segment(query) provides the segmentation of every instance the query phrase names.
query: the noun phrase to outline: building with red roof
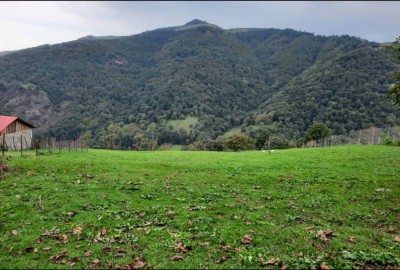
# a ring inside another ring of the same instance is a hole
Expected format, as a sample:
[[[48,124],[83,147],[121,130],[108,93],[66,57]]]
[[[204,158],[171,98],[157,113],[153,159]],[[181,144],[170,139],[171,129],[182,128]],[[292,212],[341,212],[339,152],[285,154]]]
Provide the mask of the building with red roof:
[[[21,146],[25,149],[30,148],[32,143],[32,130],[34,126],[15,116],[4,116],[0,115],[0,148],[3,148],[11,150],[20,150]]]

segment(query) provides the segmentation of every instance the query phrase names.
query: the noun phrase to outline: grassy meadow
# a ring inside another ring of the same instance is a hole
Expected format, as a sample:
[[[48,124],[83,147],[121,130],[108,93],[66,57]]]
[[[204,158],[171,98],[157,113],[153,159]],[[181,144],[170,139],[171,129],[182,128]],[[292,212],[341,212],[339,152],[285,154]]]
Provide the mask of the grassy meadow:
[[[33,152],[25,152],[23,158],[17,153],[7,153],[0,161],[0,268],[234,268],[307,269],[396,268],[400,267],[400,147],[359,145],[312,149],[293,149],[270,152],[259,151],[229,152],[192,152],[170,151],[143,152],[98,150],[45,153],[36,157]]]

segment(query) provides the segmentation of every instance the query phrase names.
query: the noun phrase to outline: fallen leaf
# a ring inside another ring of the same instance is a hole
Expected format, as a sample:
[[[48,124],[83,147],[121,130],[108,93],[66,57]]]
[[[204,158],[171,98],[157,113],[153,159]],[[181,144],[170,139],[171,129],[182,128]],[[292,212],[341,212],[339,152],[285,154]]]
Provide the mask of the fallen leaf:
[[[75,264],[75,262],[70,262],[66,264],[70,267],[73,267]]]
[[[51,249],[51,247],[46,247],[42,249],[45,251],[50,251]]]
[[[391,226],[389,226],[388,231],[388,233],[395,233],[397,230],[395,227]]]
[[[171,260],[174,261],[179,261],[184,259],[184,257],[182,256],[175,256],[171,257]]]
[[[219,260],[214,261],[215,264],[220,264],[225,261],[227,260],[226,256],[221,257]]]
[[[311,227],[307,227],[306,230],[309,232],[313,230],[314,230],[315,226],[309,226]]]
[[[8,252],[9,254],[13,251],[13,247],[11,247]]]
[[[75,216],[77,213],[73,211],[72,211],[65,213],[69,216]]]
[[[354,237],[352,236],[351,236],[348,238],[348,242],[353,243],[356,241]]]
[[[25,249],[25,252],[28,253],[33,252],[35,248],[33,247],[29,247]]]
[[[244,221],[244,224],[246,225],[250,225],[253,224],[249,221]]]
[[[102,248],[103,252],[109,253],[112,252],[112,247],[109,247],[107,246]]]
[[[11,236],[12,235],[14,236],[18,234],[17,230],[12,230],[11,232]]]
[[[51,258],[49,259],[54,261],[59,259],[60,258],[66,257],[67,253],[68,255],[68,250],[65,250],[63,251],[59,254],[54,255],[50,257]]]
[[[99,260],[97,259],[96,259],[92,261],[91,267],[95,268],[93,267],[99,267],[101,264]]]
[[[194,249],[192,248],[194,247],[189,246],[185,246],[182,242],[178,242],[177,245],[177,247],[176,252],[181,253],[186,253]]]
[[[330,270],[329,266],[324,263],[322,264],[321,265],[321,270]]]
[[[17,198],[20,199],[21,197],[22,196],[18,194],[14,196]]]
[[[73,234],[76,235],[80,235],[82,232],[82,227],[78,225],[73,231]]]
[[[252,237],[250,235],[246,235],[241,239],[241,243],[244,244],[250,244],[252,240]]]
[[[127,264],[132,268],[135,269],[143,268],[146,264],[146,262],[141,259],[143,258],[139,257],[136,257],[135,262]]]
[[[310,270],[316,270],[316,266],[314,265],[313,264],[310,268]]]
[[[106,227],[103,227],[101,233],[101,235],[105,236],[106,234],[107,236],[107,231]]]
[[[282,270],[287,270],[288,268],[288,266],[284,264],[282,264],[281,269]]]
[[[264,265],[274,265],[276,262],[276,258],[273,258],[267,261],[261,263]]]
[[[87,257],[91,256],[93,253],[91,250],[86,250],[88,251],[84,252],[84,255]]]
[[[400,237],[398,236],[397,236],[392,240],[395,242],[400,242]]]
[[[317,232],[316,237],[318,237],[321,241],[326,242],[332,237],[336,235],[334,234],[333,230],[329,229],[325,231],[320,230]]]

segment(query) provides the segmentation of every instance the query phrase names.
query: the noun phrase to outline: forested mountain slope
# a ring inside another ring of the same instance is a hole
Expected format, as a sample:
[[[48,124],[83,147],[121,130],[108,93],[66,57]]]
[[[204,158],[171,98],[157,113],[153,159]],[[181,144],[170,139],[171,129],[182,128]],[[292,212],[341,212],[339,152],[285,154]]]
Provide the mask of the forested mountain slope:
[[[195,20],[183,26],[164,28],[124,37],[87,37],[74,41],[53,45],[47,45],[14,52],[0,57],[0,114],[17,115],[38,127],[36,136],[49,135],[66,138],[75,138],[85,132],[91,132],[92,146],[103,147],[111,133],[115,133],[117,146],[121,148],[133,147],[135,134],[157,137],[159,144],[166,143],[188,144],[200,138],[210,137],[214,138],[235,127],[261,127],[291,138],[302,136],[307,128],[315,121],[323,121],[337,133],[344,133],[350,130],[368,127],[392,125],[399,121],[400,113],[386,98],[387,86],[390,82],[388,75],[399,68],[388,53],[379,44],[347,36],[320,36],[288,29],[234,29],[226,30],[199,20]],[[175,129],[170,120],[184,119],[198,119],[187,129]]]

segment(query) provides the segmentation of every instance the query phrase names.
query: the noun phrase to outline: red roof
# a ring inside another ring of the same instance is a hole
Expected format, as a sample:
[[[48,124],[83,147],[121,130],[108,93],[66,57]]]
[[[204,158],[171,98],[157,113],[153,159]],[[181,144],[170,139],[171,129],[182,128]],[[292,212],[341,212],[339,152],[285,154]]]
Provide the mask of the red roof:
[[[15,116],[4,116],[0,115],[0,132],[1,132],[9,125],[18,119],[20,121],[29,126],[33,128],[34,126],[22,120]]]

